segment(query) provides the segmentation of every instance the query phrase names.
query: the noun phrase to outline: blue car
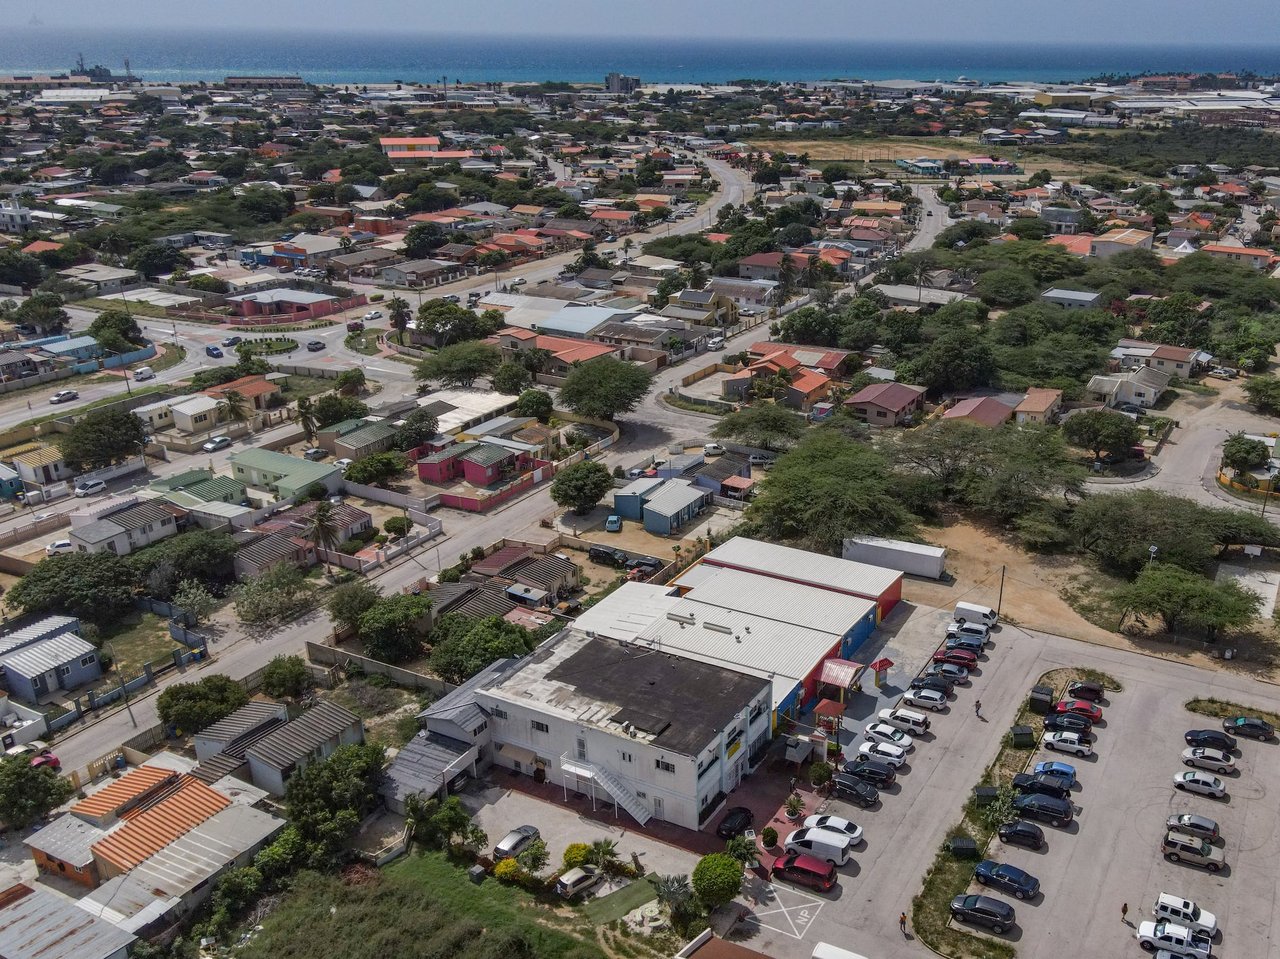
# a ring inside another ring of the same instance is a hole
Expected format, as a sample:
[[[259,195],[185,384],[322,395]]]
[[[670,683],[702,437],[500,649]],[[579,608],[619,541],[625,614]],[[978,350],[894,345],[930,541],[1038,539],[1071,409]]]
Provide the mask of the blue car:
[[[604,528],[606,532],[620,532],[622,528],[622,521],[620,515],[611,515],[606,518]]]
[[[224,355],[222,350],[217,345],[207,345],[205,351],[209,357],[218,358],[222,358]]]
[[[1058,776],[1068,780],[1071,785],[1076,783],[1076,772],[1075,767],[1068,763],[1057,761],[1043,761],[1036,764],[1033,771],[1037,775],[1044,774]]]
[[[989,860],[982,860],[975,868],[975,877],[981,885],[995,887],[1010,893],[1020,900],[1031,899],[1038,894],[1040,885],[1038,879],[1018,867]]]

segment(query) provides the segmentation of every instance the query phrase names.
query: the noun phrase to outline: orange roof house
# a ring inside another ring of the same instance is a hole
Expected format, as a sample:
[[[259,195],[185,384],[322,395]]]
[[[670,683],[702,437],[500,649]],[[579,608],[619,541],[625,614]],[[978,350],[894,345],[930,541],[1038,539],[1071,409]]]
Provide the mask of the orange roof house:
[[[124,813],[140,804],[152,793],[163,786],[177,781],[178,775],[175,771],[158,767],[143,765],[131,771],[102,789],[73,806],[70,812],[79,818],[102,827],[110,825]]]
[[[126,814],[126,824],[93,844],[91,848],[101,874],[105,878],[125,873],[231,804],[231,799],[191,776],[184,775],[157,801],[138,812]]]
[[[991,428],[998,426],[1008,421],[1014,415],[1014,408],[991,397],[962,399],[943,414],[945,420],[964,420]]]

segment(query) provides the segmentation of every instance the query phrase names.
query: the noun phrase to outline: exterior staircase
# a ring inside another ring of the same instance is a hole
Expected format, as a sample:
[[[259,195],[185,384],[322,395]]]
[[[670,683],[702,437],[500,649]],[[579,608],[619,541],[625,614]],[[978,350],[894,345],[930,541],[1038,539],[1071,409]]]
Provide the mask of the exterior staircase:
[[[615,801],[620,806],[643,826],[653,817],[647,805],[628,785],[606,768],[564,753],[559,759],[562,770],[581,777],[592,779],[604,788]]]

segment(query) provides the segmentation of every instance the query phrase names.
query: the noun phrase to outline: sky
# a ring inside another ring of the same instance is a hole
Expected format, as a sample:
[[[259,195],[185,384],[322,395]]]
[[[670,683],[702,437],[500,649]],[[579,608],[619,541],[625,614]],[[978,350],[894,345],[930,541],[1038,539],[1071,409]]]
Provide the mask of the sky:
[[[361,4],[343,0],[224,0],[186,4],[163,0],[60,0],[56,3],[25,0],[25,5],[49,26],[130,28],[188,26],[207,30],[264,27],[322,31],[401,32],[546,36],[670,37],[684,39],[770,39],[976,41],[1113,44],[1280,43],[1280,23],[1275,0],[1233,0],[1229,3],[1205,3],[1200,0],[912,0],[907,5],[885,0],[812,0],[798,5],[769,0],[607,0],[367,0]],[[24,0],[0,0],[0,21],[25,22]]]

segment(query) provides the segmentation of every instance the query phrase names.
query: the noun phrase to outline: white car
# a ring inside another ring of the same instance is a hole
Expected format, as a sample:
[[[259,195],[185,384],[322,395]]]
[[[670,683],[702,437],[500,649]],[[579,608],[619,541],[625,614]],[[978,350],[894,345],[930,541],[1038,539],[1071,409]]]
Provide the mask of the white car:
[[[349,458],[343,458],[334,462],[334,466],[340,471],[344,471],[351,466],[354,461]]]
[[[815,815],[807,817],[801,825],[806,828],[814,828],[832,832],[840,833],[848,837],[851,842],[855,844],[861,841],[863,837],[863,829],[854,823],[844,818],[832,815]]]
[[[1218,798],[1226,798],[1226,787],[1224,782],[1216,776],[1196,770],[1174,774],[1173,783],[1175,789],[1191,792]]]
[[[882,742],[866,742],[861,745],[858,751],[860,756],[864,756],[868,759],[881,761],[895,768],[900,767],[907,759],[906,751],[898,746]]]
[[[725,454],[727,451],[723,446],[717,443],[706,443],[703,448],[703,452],[704,456],[717,456]]]
[[[364,319],[366,321],[370,321],[382,318],[383,314],[378,310],[374,310],[365,314]]]
[[[1222,774],[1229,774],[1235,770],[1235,758],[1220,750],[1204,747],[1189,747],[1182,752],[1183,764],[1189,767],[1205,769]]]
[[[911,737],[900,730],[881,722],[872,722],[865,727],[864,734],[868,741],[884,743],[896,746],[906,751],[913,749],[913,741]]]
[[[910,689],[904,695],[902,700],[912,705],[934,711],[939,711],[947,707],[948,703],[945,695],[934,689]]]
[[[51,556],[75,552],[75,548],[69,539],[60,539],[48,543],[45,548],[46,556]]]
[[[64,390],[60,390],[51,395],[48,403],[55,404],[59,404],[73,400],[78,399],[79,395],[76,390],[68,389]]]
[[[1043,734],[1042,745],[1047,749],[1055,751],[1069,753],[1081,757],[1086,757],[1092,755],[1091,746],[1076,733],[1065,731],[1050,731]]]
[[[1211,939],[1202,933],[1194,932],[1186,927],[1170,922],[1159,922],[1147,921],[1139,924],[1134,936],[1145,951],[1152,952],[1158,949],[1182,957],[1203,957],[1207,959],[1211,954]]]
[[[1153,904],[1152,915],[1156,921],[1165,921],[1184,926],[1195,932],[1203,933],[1212,939],[1218,934],[1218,923],[1215,915],[1203,909],[1195,902],[1175,894],[1161,893]]]
[[[80,483],[75,488],[75,496],[81,498],[87,497],[106,492],[107,488],[105,482],[101,480],[92,480]]]

